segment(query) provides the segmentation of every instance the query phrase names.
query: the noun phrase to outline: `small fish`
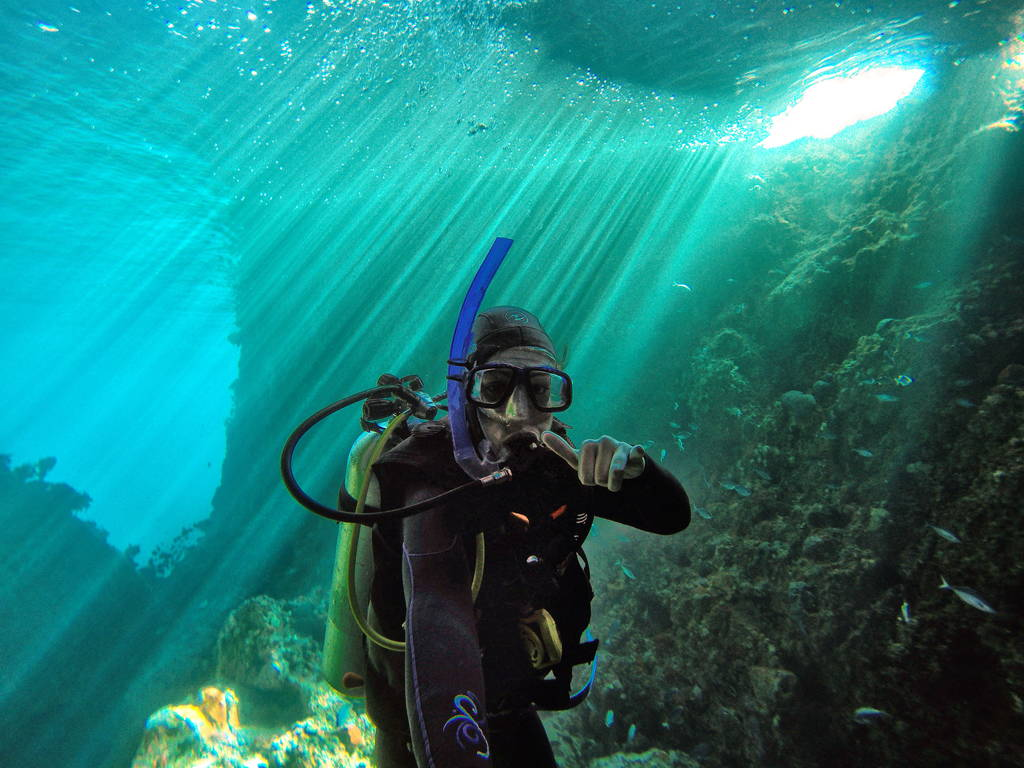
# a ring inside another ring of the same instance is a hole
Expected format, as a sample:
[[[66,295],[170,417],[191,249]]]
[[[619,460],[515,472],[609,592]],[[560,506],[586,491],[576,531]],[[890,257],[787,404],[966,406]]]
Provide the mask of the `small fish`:
[[[888,713],[872,707],[858,707],[853,714],[853,718],[857,723],[864,724],[869,724],[880,719],[890,717]]]
[[[59,32],[59,28],[39,22],[37,26],[41,31],[51,33]]]
[[[747,497],[751,495],[751,491],[743,485],[737,484],[733,486],[732,490],[736,493],[742,497]]]
[[[666,459],[667,455],[667,450],[662,448],[659,455],[660,463],[664,463]]]
[[[915,381],[912,377],[906,374],[901,374],[895,377],[895,382],[898,386],[905,387],[910,385]]]
[[[933,285],[933,281],[924,281],[915,285],[914,288],[918,290],[923,290],[929,288]]]
[[[978,593],[968,587],[958,586],[954,586],[947,583],[944,577],[941,577],[942,581],[939,587],[941,589],[948,589],[954,592],[961,600],[977,610],[993,614],[997,613]]]
[[[972,408],[976,407],[975,403],[967,399],[963,398],[959,398],[954,401],[957,406],[965,408]]]
[[[906,331],[904,334],[904,338],[910,339],[914,341],[921,342],[926,342],[929,340],[927,338],[915,333],[911,331]]]
[[[898,620],[907,625],[911,625],[914,621],[911,616],[909,603],[907,601],[903,601],[900,607],[898,618]]]
[[[763,470],[759,469],[753,469],[753,472],[757,475],[762,479],[766,481],[771,481],[771,475],[767,472]]]
[[[693,289],[688,285],[684,283],[672,282],[673,287],[677,287],[685,289],[688,292],[692,292]]]
[[[673,404],[673,408],[674,410],[678,410],[679,408],[679,404],[678,402],[674,402]]]
[[[929,524],[929,526],[933,531],[944,539],[952,543],[959,544],[963,542],[954,534],[948,530],[934,525]]]
[[[669,426],[674,429],[681,429],[681,425],[675,422],[669,422]]]
[[[620,558],[620,560],[615,561],[615,564],[619,566],[623,574],[628,578],[634,581],[636,577],[632,570],[625,565]]]
[[[899,400],[899,397],[887,394],[879,394],[875,396],[878,401],[883,402],[895,402]]]
[[[636,736],[637,726],[634,724],[630,724],[627,734],[627,742],[632,742]]]
[[[613,710],[609,709],[606,713],[605,718],[605,726],[610,728],[614,722],[614,714]]]
[[[723,410],[729,415],[737,417],[741,416],[743,412],[740,408],[736,407],[727,407]]]
[[[964,388],[968,387],[974,383],[974,380],[966,378],[962,378],[954,381],[954,386],[958,388]]]
[[[879,383],[877,379],[872,378],[868,378],[860,381],[859,383],[863,385],[873,385]]]
[[[735,484],[727,481],[723,481],[719,483],[721,487],[727,490],[735,490]]]
[[[698,515],[704,519],[709,520],[713,519],[711,514],[705,507],[701,507],[697,506],[699,507],[694,507],[694,511],[696,511]]]
[[[873,457],[874,454],[869,450],[862,448],[856,448],[858,449],[853,449],[855,453],[863,457],[868,458]]]

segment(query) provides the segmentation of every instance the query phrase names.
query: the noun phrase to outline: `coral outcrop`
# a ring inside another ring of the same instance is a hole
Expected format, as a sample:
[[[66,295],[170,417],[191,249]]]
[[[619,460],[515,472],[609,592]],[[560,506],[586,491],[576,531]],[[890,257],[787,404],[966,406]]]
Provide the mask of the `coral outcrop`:
[[[303,617],[316,608],[304,599],[286,603],[262,596],[245,601],[228,618],[217,642],[217,677],[233,686],[209,685],[202,687],[194,702],[164,707],[150,717],[131,768],[193,768],[198,765],[222,768],[367,768],[373,745],[373,730],[359,702],[339,695],[320,678],[316,658],[319,651],[312,637],[296,629],[296,616]],[[308,620],[322,620],[322,616],[313,614]]]

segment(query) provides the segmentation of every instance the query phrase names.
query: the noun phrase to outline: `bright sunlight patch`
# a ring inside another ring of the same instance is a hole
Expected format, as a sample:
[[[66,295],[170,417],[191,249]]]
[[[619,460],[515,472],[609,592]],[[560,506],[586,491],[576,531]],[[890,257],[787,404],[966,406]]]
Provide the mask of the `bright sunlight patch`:
[[[924,73],[923,69],[890,66],[866,70],[850,76],[836,77],[820,81],[807,89],[798,102],[773,119],[768,137],[757,145],[769,148],[779,147],[803,137],[829,138],[854,123],[884,114],[910,93]]]

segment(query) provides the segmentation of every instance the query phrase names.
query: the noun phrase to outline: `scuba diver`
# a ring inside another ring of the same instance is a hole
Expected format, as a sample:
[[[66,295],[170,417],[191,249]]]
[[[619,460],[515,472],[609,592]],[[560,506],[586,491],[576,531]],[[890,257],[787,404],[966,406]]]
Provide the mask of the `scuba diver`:
[[[583,544],[597,516],[659,535],[679,532],[690,524],[690,503],[682,485],[639,447],[604,436],[575,447],[558,415],[572,404],[572,381],[559,365],[552,340],[534,315],[518,307],[502,306],[479,312],[483,296],[513,241],[497,237],[469,288],[453,334],[446,395],[427,397],[419,377],[382,375],[376,387],[349,396],[309,416],[287,439],[281,457],[282,479],[295,500],[317,514],[341,523],[323,655],[323,676],[336,690],[350,696],[365,695],[367,713],[376,726],[376,764],[381,768],[465,768],[557,765],[537,710],[564,710],[582,703],[594,683],[597,643],[588,630],[592,592]],[[345,481],[334,509],[317,501],[300,488],[291,467],[298,442],[313,426],[335,412],[362,401],[364,434],[351,447]],[[589,681],[577,692],[571,692],[574,666],[590,663]],[[359,531],[372,525],[372,552],[359,548]]]
[[[368,643],[365,672],[366,710],[377,727],[376,765],[385,768],[557,765],[537,709],[567,709],[583,699],[570,693],[572,666],[593,661],[597,641],[580,641],[589,622],[592,591],[582,546],[596,516],[657,534],[674,534],[690,524],[689,498],[679,482],[638,447],[606,436],[574,446],[556,415],[569,407],[573,398],[570,376],[558,368],[554,345],[536,317],[522,308],[502,306],[478,314],[472,327],[473,348],[464,360],[465,419],[479,454],[492,465],[511,469],[511,478],[491,488],[481,488],[411,516],[380,521],[373,527],[373,575],[370,593],[370,620],[384,637],[405,637],[405,653]],[[414,425],[409,436],[374,462],[367,497],[373,506],[389,510],[433,499],[466,479],[452,451],[451,418]],[[484,550],[487,557],[481,580],[472,578]]]

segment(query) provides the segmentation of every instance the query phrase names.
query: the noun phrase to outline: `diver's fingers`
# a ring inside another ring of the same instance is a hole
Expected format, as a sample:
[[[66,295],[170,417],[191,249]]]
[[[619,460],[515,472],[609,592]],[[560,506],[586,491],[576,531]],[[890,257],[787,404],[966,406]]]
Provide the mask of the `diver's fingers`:
[[[610,479],[615,470],[615,463],[619,442],[606,435],[597,440],[597,454],[595,458],[594,479],[596,485],[610,488]]]
[[[618,443],[610,463],[607,486],[609,490],[617,492],[621,489],[627,466],[633,447],[626,443]]]
[[[644,471],[646,467],[646,452],[640,445],[631,446],[626,465],[623,477],[626,479],[631,479],[640,476]]]
[[[575,448],[554,432],[546,431],[541,434],[541,442],[549,449],[559,456],[574,470],[578,470],[579,464],[579,455]]]
[[[579,453],[579,460],[578,475],[580,483],[586,486],[595,485],[596,481],[595,476],[595,466],[598,458],[599,450],[599,445],[598,441],[592,440],[585,440],[582,444]]]

